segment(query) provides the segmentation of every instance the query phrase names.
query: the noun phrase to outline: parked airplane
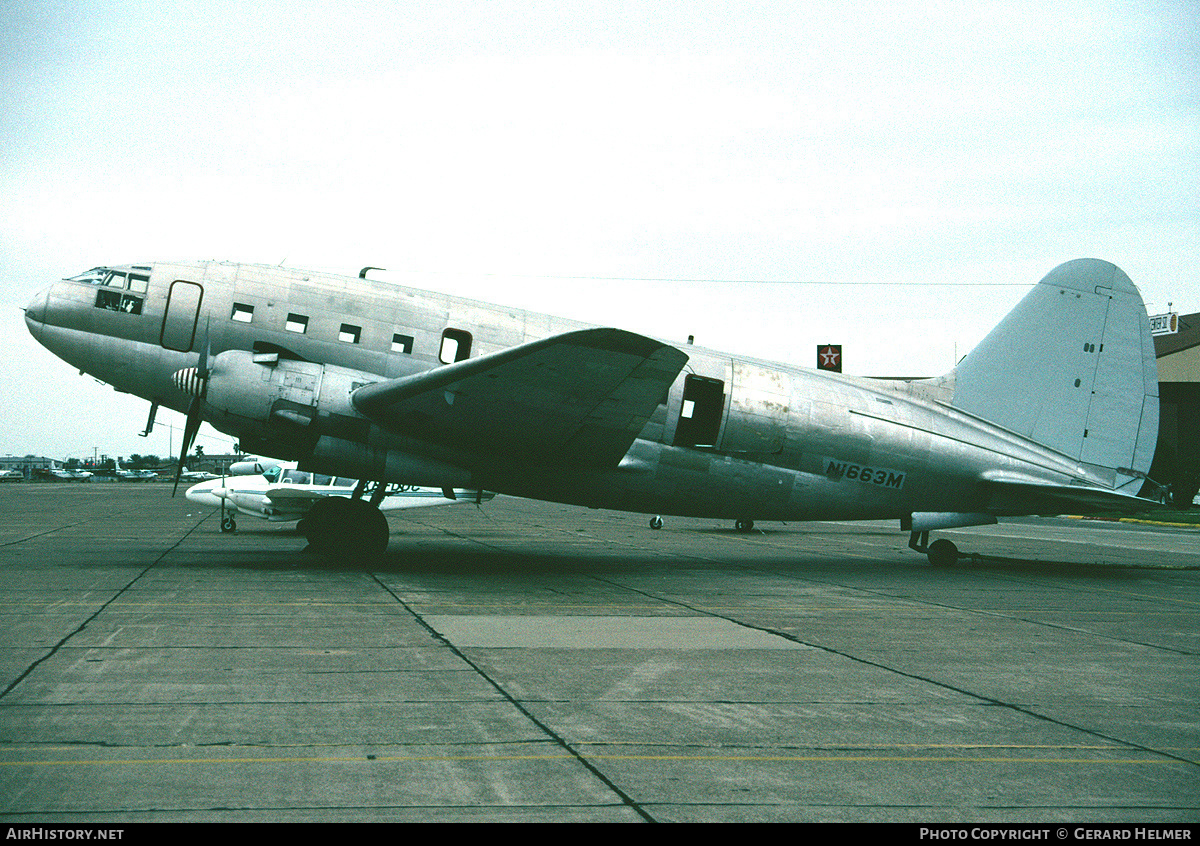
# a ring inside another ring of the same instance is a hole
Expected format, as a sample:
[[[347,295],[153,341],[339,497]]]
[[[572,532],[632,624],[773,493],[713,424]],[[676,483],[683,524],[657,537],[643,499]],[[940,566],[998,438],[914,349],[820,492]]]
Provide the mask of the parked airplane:
[[[24,473],[21,470],[14,469],[0,472],[0,482],[19,482],[24,481],[25,477]]]
[[[204,471],[191,471],[185,466],[180,465],[176,477],[176,484],[180,480],[191,482],[209,481],[222,478],[220,475]]]
[[[118,479],[128,481],[143,481],[157,478],[157,473],[152,470],[133,470],[121,468],[119,460],[114,460],[115,467],[114,474]]]
[[[316,504],[330,497],[352,498],[360,485],[359,480],[302,472],[293,465],[289,466],[273,465],[259,472],[231,476],[194,485],[185,492],[188,500],[222,508],[221,532],[236,531],[236,523],[233,514],[239,512],[275,522],[300,522],[301,532],[306,528],[304,518]],[[382,491],[378,506],[381,511],[489,501],[495,496],[489,492],[461,490],[447,491],[401,485],[389,485]],[[360,497],[365,494],[366,485],[358,492]]]
[[[50,465],[45,471],[46,474],[53,478],[65,481],[69,481],[86,480],[91,478],[93,474],[85,470],[73,470],[64,468],[57,462],[51,461]]]
[[[216,262],[102,267],[53,284],[33,298],[24,317],[36,340],[78,369],[151,402],[151,417],[160,404],[187,414],[181,457],[204,420],[259,454],[297,461],[309,472],[428,487],[480,489],[538,499],[636,512],[731,519],[745,530],[756,520],[897,519],[914,547],[936,563],[953,562],[958,552],[947,539],[927,543],[932,530],[995,522],[998,516],[1143,509],[1148,501],[1137,497],[1157,441],[1158,382],[1146,311],[1136,287],[1120,269],[1105,261],[1079,258],[1052,270],[964,360],[944,377],[908,383],[891,383],[755,360],[372,280],[297,270]],[[313,547],[333,554],[347,547],[378,554],[388,545],[388,525],[379,508],[359,498],[330,498],[313,506],[304,530]]]

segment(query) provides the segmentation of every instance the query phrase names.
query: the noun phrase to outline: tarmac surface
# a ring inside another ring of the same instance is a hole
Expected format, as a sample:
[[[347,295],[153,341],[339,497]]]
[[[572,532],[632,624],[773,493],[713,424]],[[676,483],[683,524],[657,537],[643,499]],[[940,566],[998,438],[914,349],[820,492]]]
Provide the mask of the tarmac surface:
[[[970,557],[952,569],[932,568],[894,524],[762,524],[746,535],[719,521],[668,518],[661,532],[648,529],[647,517],[514,500],[409,511],[389,518],[393,538],[383,561],[324,561],[301,551],[306,543],[288,527],[241,516],[237,534],[219,534],[217,518],[160,484],[9,484],[0,490],[0,817],[9,822],[265,821],[595,821],[1200,822],[1200,530],[1045,518],[942,533]]]

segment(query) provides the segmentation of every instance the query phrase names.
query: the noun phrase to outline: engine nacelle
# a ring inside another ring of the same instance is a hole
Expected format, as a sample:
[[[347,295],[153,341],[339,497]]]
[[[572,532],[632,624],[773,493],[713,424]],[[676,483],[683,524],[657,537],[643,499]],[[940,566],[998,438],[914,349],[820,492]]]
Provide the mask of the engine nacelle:
[[[243,447],[251,446],[257,453],[303,462],[302,468],[316,472],[426,486],[471,487],[471,473],[460,467],[402,452],[371,436],[372,422],[354,408],[350,398],[353,390],[382,380],[375,374],[329,365],[283,359],[276,355],[233,350],[220,353],[208,362],[206,377],[198,368],[187,368],[175,374],[175,381],[182,391],[204,399],[204,417],[223,431],[239,433]]]
[[[262,428],[277,424],[303,429],[312,426],[319,416],[332,416],[367,421],[352,407],[349,394],[358,387],[380,381],[377,375],[335,366],[283,359],[274,354],[260,354],[238,349],[217,354],[209,363],[207,378],[191,392],[199,392],[207,405],[205,417],[225,417],[237,430],[253,423]]]

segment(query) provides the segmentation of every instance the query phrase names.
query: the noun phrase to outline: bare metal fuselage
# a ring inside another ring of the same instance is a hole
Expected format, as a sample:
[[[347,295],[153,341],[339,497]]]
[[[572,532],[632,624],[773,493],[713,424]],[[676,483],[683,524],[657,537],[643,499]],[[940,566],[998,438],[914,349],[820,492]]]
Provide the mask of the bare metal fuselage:
[[[560,502],[646,513],[765,520],[905,518],[915,512],[1023,513],[982,482],[988,473],[1049,485],[1115,486],[1113,469],[1088,464],[946,404],[946,385],[880,382],[742,358],[683,344],[688,362],[618,466],[603,468],[565,464],[552,453],[512,460],[501,443],[469,450],[383,427],[357,412],[347,396],[361,385],[429,371],[467,353],[472,358],[581,328],[583,323],[369,280],[270,267],[214,263],[148,265],[149,280],[135,307],[119,297],[99,306],[96,283],[59,281],[37,297],[25,313],[32,334],[56,355],[117,389],[185,413],[190,402],[172,376],[197,364],[205,344],[216,361],[236,370],[248,398],[261,386],[273,404],[264,416],[205,405],[204,419],[258,453],[299,461],[306,470],[396,483],[481,489]]]

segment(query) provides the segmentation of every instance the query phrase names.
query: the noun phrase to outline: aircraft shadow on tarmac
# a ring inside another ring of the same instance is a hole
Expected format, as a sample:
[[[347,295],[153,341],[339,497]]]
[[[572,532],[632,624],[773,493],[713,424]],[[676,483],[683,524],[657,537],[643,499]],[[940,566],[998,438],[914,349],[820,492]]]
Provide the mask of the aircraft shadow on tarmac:
[[[964,572],[1084,578],[1116,583],[1138,578],[1142,570],[1156,567],[1094,562],[1071,562],[1039,560],[965,550],[955,567],[932,567],[924,557],[903,549],[903,539],[888,531],[857,528],[851,533],[797,526],[756,528],[750,534],[724,527],[699,527],[676,530],[695,536],[722,537],[730,541],[729,546],[700,555],[682,551],[674,555],[661,549],[624,551],[605,548],[607,540],[595,538],[596,548],[578,547],[560,552],[488,548],[486,540],[474,541],[469,534],[460,537],[474,548],[447,547],[443,536],[432,542],[429,536],[396,528],[387,550],[382,555],[362,556],[351,553],[342,558],[331,558],[306,549],[305,539],[294,530],[271,526],[254,526],[237,534],[255,537],[255,548],[222,548],[224,541],[238,536],[212,534],[212,545],[206,549],[202,566],[229,566],[253,570],[303,570],[329,572],[348,571],[477,576],[481,578],[537,574],[605,576],[654,573],[674,574],[694,570],[764,570],[824,578],[837,574],[892,572],[920,578],[951,579]],[[877,554],[805,547],[814,538],[833,540],[848,535],[885,538],[876,549]],[[799,543],[791,552],[781,544],[794,537]],[[768,539],[774,542],[769,550],[754,544]],[[176,560],[174,566],[191,566]]]

